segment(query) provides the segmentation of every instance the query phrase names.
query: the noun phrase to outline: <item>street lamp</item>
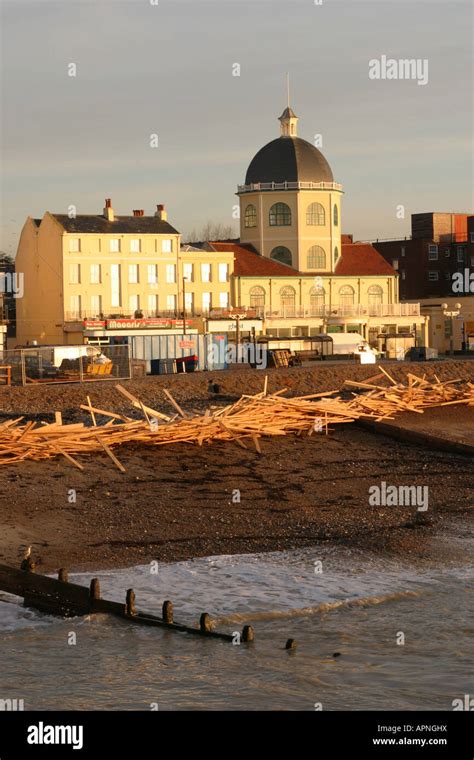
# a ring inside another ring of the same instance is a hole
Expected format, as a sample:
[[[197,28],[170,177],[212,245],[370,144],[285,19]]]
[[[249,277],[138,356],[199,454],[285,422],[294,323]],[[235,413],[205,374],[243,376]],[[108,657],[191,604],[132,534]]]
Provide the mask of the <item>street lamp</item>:
[[[454,309],[449,309],[447,303],[443,303],[441,306],[444,316],[450,318],[451,322],[450,341],[450,354],[454,356],[454,319],[459,316],[462,307],[460,303],[457,303],[454,305]]]

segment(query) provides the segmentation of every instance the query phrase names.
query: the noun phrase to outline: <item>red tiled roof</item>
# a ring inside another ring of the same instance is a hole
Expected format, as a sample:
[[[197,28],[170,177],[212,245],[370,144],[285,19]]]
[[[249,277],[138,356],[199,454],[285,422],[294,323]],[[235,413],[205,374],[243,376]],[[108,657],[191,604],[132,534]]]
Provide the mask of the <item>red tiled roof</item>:
[[[210,242],[210,244],[215,251],[227,252],[234,252],[234,275],[239,276],[247,276],[292,277],[290,276],[300,277],[301,273],[291,267],[260,255],[251,245],[230,243]]]
[[[250,244],[219,242],[209,242],[214,251],[234,252],[234,275],[239,276],[298,277],[307,276],[332,276],[326,272],[302,272],[261,255]],[[392,267],[372,245],[363,243],[346,244],[342,243],[342,254],[336,265],[334,276],[348,276],[393,275],[398,274]]]
[[[339,276],[350,276],[393,275],[397,274],[393,268],[372,245],[364,243],[356,243],[352,244],[342,244],[342,254],[336,265],[335,274]]]

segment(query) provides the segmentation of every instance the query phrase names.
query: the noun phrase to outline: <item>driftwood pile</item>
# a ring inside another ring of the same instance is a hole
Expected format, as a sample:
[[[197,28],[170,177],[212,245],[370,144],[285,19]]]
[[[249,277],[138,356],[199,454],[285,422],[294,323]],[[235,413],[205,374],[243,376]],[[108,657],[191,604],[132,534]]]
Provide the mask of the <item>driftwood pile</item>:
[[[435,375],[435,382],[409,374],[407,385],[395,381],[381,366],[381,373],[365,383],[346,381],[343,390],[290,398],[282,396],[287,389],[282,389],[272,394],[267,393],[267,377],[262,392],[252,396],[244,395],[236,402],[227,406],[209,408],[205,414],[189,413],[183,410],[168,390],[164,390],[167,401],[173,408],[172,416],[148,407],[119,384],[115,387],[143,416],[138,420],[92,406],[89,396],[81,408],[89,414],[88,423],[62,424],[61,412],[55,412],[55,422],[51,424],[28,421],[22,425],[23,416],[0,424],[0,463],[5,465],[29,459],[40,460],[63,456],[82,471],[84,467],[77,457],[105,452],[120,471],[126,470],[113,451],[120,445],[131,444],[152,446],[179,443],[189,443],[201,446],[216,441],[232,441],[243,448],[253,447],[261,454],[260,439],[266,436],[328,434],[331,425],[353,422],[361,418],[379,421],[394,418],[395,414],[407,411],[418,413],[429,407],[462,404],[474,406],[474,384],[466,383],[459,387],[460,380],[440,381]],[[381,378],[390,382],[390,387],[373,384]]]

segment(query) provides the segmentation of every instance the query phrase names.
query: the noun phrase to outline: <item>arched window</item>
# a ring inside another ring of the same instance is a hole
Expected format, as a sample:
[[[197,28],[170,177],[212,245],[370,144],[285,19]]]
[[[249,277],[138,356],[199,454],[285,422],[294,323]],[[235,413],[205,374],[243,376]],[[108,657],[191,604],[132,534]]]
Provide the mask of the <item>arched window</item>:
[[[321,286],[316,286],[311,288],[310,293],[310,309],[311,315],[317,316],[323,313],[325,301],[325,289]]]
[[[336,264],[338,260],[339,256],[339,251],[337,245],[334,250],[334,264]]]
[[[269,226],[291,226],[291,211],[288,205],[284,203],[276,203],[270,208],[269,217]]]
[[[326,254],[323,248],[316,245],[311,247],[308,251],[307,258],[307,269],[326,269]]]
[[[349,307],[354,305],[355,291],[351,286],[347,285],[343,286],[339,289],[339,298],[340,306],[345,307]]]
[[[257,222],[256,207],[252,204],[246,206],[244,217],[244,228],[252,228],[257,226]]]
[[[369,286],[368,293],[368,302],[369,308],[375,308],[382,304],[383,298],[383,291],[382,287],[377,285]]]
[[[271,258],[279,262],[287,265],[292,267],[292,256],[291,251],[287,248],[283,246],[278,246],[271,251],[270,258]]]
[[[306,225],[325,225],[325,210],[323,206],[319,203],[312,203],[307,207],[306,218]]]
[[[296,293],[295,289],[291,286],[287,286],[280,289],[280,302],[281,310],[287,314],[294,313],[295,309],[296,297]]]
[[[250,299],[250,307],[255,308],[264,307],[265,303],[265,289],[259,286],[255,286],[250,289],[249,293]]]
[[[333,213],[333,220],[334,226],[338,226],[338,208],[336,204],[334,204]]]

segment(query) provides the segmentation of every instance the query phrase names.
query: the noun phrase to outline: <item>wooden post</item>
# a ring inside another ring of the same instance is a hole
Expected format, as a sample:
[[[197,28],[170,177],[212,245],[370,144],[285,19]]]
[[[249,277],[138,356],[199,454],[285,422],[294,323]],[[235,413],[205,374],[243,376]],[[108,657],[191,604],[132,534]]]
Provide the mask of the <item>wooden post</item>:
[[[169,623],[173,623],[173,605],[170,600],[166,600],[163,604],[162,611],[162,617],[164,622]]]
[[[254,640],[254,631],[253,627],[249,625],[245,625],[243,628],[241,637],[243,642],[250,642]]]
[[[93,578],[90,583],[90,598],[93,599],[97,599],[97,600],[101,598],[100,585],[99,581],[97,578]]]
[[[35,564],[31,557],[29,557],[24,559],[23,560],[20,567],[22,571],[33,573],[35,572],[36,565]]]
[[[69,579],[68,572],[69,571],[65,568],[60,568],[58,572],[58,579],[59,581],[67,583]]]
[[[126,614],[132,616],[136,615],[135,598],[135,593],[132,589],[128,589],[126,593]]]
[[[210,632],[211,630],[211,619],[208,613],[202,613],[200,619],[200,628],[201,632]]]

